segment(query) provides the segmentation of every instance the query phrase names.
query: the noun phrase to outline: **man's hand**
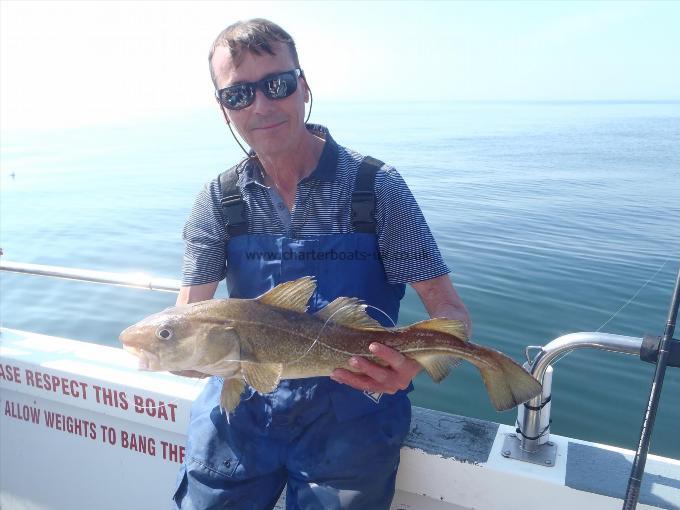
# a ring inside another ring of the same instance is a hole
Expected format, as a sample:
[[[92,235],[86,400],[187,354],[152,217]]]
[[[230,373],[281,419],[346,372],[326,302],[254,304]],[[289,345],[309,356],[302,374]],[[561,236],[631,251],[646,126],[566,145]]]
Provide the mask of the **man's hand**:
[[[388,366],[382,366],[365,358],[357,356],[351,358],[349,364],[360,372],[357,373],[343,369],[337,369],[332,372],[331,378],[337,382],[346,384],[356,389],[382,393],[394,394],[399,390],[406,389],[412,380],[422,368],[418,362],[402,354],[398,351],[379,343],[374,342],[369,347],[370,351],[377,357],[385,362]]]

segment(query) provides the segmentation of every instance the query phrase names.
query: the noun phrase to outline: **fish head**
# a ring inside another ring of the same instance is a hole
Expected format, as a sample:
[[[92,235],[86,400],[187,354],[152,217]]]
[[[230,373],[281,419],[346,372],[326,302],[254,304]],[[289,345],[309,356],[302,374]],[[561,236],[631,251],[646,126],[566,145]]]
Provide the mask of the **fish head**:
[[[119,337],[124,349],[139,358],[139,368],[154,371],[170,371],[197,370],[218,360],[239,360],[240,346],[238,336],[227,319],[214,317],[209,311],[205,302],[175,306],[150,316],[125,329]]]

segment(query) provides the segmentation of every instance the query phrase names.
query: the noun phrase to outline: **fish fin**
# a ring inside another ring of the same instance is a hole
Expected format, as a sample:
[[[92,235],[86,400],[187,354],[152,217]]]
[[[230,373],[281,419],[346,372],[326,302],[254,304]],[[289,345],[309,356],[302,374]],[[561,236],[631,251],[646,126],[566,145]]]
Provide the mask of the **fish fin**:
[[[375,329],[384,330],[380,323],[369,316],[366,312],[366,305],[356,298],[342,297],[338,297],[333,301],[316,313],[315,316],[324,321],[331,321],[335,323],[362,329]]]
[[[510,409],[519,405],[540,394],[542,390],[541,384],[523,368],[504,354],[497,358],[497,363],[489,364],[482,366],[478,365],[486,388],[492,403],[497,410],[502,411]]]
[[[450,371],[461,363],[462,359],[456,356],[434,355],[426,355],[422,354],[419,356],[414,354],[414,358],[421,364],[435,382],[439,382],[445,378],[450,372]],[[404,329],[422,329],[429,330],[451,335],[462,341],[468,341],[467,331],[464,323],[457,320],[442,318],[434,318],[416,323]]]
[[[270,363],[242,362],[241,366],[241,370],[247,383],[261,394],[271,393],[276,388],[280,380],[283,369],[282,363]]]
[[[240,378],[232,378],[224,380],[220,398],[220,404],[222,408],[226,410],[227,413],[230,413],[236,408],[240,402],[240,397],[245,388],[244,381]]]
[[[413,358],[420,363],[434,381],[439,382],[445,378],[450,373],[451,369],[458,365],[461,361],[461,359],[455,356],[439,354],[432,354],[424,351],[422,352],[415,352],[409,353],[409,356]]]
[[[310,298],[316,289],[316,283],[313,277],[308,276],[280,284],[255,299],[261,303],[280,308],[305,313],[308,307],[307,304]]]
[[[414,324],[405,329],[423,329],[430,330],[452,335],[460,340],[464,341],[468,340],[467,332],[465,324],[461,321],[443,318],[432,318],[434,319],[425,320]]]

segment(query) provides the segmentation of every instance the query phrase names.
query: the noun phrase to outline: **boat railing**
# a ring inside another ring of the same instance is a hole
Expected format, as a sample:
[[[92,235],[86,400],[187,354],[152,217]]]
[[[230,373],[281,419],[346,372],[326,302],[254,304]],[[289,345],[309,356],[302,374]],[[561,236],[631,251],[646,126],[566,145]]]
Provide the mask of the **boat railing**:
[[[128,273],[110,272],[46,265],[5,261],[0,260],[0,270],[11,272],[88,282],[168,292],[179,292],[180,284],[178,280],[163,278],[153,278],[143,273]]]

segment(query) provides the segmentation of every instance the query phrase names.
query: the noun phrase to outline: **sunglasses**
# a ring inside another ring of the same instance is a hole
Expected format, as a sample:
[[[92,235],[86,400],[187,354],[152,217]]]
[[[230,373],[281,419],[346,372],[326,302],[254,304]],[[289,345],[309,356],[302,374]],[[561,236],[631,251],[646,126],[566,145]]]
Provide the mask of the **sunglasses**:
[[[295,69],[269,76],[258,81],[233,85],[216,91],[216,98],[221,105],[230,110],[238,110],[243,109],[251,105],[255,99],[256,90],[260,90],[267,98],[274,100],[286,98],[293,94],[297,88],[298,78],[303,75],[301,69],[295,67]]]

